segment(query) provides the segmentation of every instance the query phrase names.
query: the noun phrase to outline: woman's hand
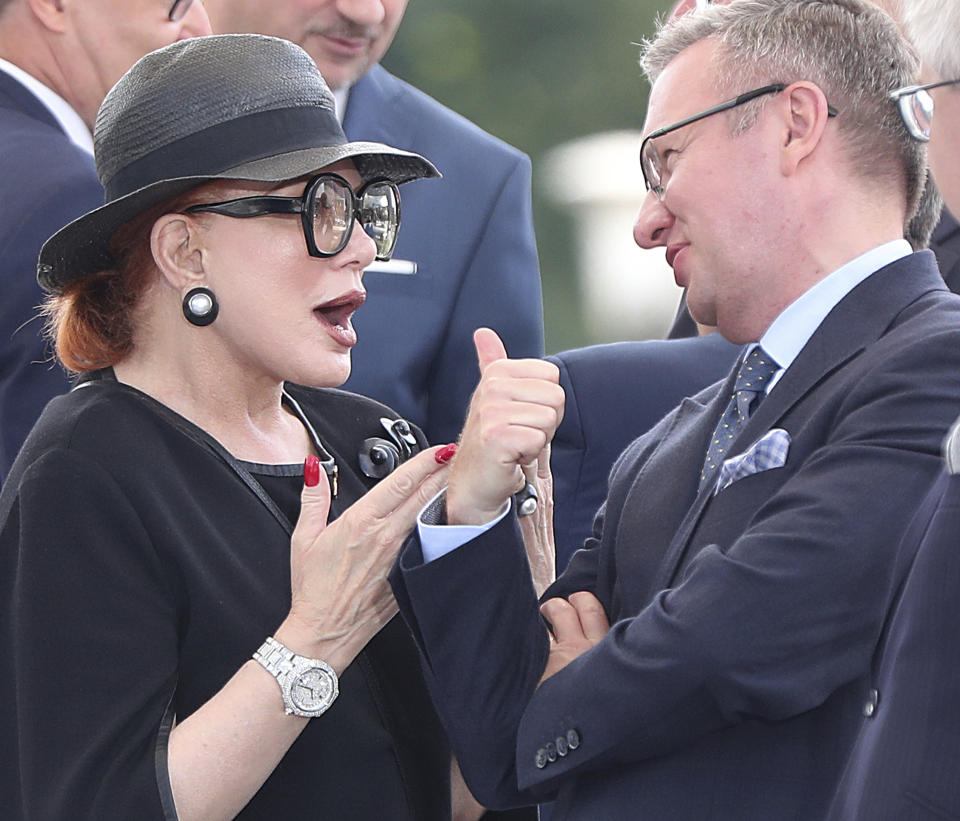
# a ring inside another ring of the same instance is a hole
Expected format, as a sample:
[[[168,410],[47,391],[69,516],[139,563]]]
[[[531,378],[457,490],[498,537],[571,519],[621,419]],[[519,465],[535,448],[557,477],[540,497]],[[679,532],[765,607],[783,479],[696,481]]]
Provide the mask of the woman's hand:
[[[291,567],[293,602],[289,616],[275,632],[276,638],[296,653],[326,661],[340,675],[357,654],[397,610],[386,577],[403,540],[414,526],[418,510],[445,485],[448,470],[435,456],[442,448],[430,448],[409,460],[349,508],[341,517],[327,526],[330,497],[329,484],[321,469],[318,482],[303,489],[301,514],[291,540]],[[171,731],[167,763],[178,819],[216,821],[234,818],[271,773],[308,722],[307,718],[285,714],[278,684],[256,661],[248,660],[221,690]]]
[[[538,498],[537,508],[532,515],[520,517],[519,521],[536,594],[539,599],[556,578],[556,556],[553,525],[553,484],[550,466],[550,446],[546,445],[534,464],[523,468],[526,480],[534,485]]]
[[[501,340],[491,329],[481,328],[473,334],[482,377],[474,394],[451,473],[447,497],[447,520],[449,524],[482,524],[495,518],[510,495],[524,486],[523,466],[532,466],[551,440],[563,414],[564,394],[559,384],[559,371],[553,364],[537,359],[508,359]]]
[[[436,455],[442,448],[434,447],[415,455],[346,510],[339,518],[327,525],[330,500],[329,485],[321,470],[319,483],[303,490],[301,513],[291,540],[291,576],[292,604],[290,614],[274,635],[298,654],[324,659],[339,674],[398,610],[386,577],[402,544],[415,525],[417,513],[447,482],[446,462],[438,462]]]

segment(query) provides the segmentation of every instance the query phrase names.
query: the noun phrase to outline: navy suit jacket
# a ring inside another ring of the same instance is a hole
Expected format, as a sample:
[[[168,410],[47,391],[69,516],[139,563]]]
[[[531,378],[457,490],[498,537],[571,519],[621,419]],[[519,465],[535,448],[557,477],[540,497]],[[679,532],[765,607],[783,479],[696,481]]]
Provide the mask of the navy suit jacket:
[[[931,238],[930,249],[936,254],[941,272],[949,289],[956,293],[960,293],[960,226],[950,212],[945,207],[939,222]]]
[[[72,143],[48,110],[26,87],[0,70],[0,210],[0,343],[0,481],[5,477],[21,445],[49,399],[68,390],[70,386],[64,371],[51,361],[51,355],[41,337],[41,323],[36,315],[43,294],[36,280],[37,259],[44,240],[73,219],[103,203],[103,191],[96,174],[92,157]]]
[[[684,398],[693,395],[727,375],[740,349],[716,333],[707,336],[683,339],[624,342],[590,346],[546,357],[560,368],[560,383],[566,394],[565,414],[552,442],[551,459],[554,487],[554,524],[558,572],[564,569],[571,555],[591,535],[593,519],[607,495],[607,478],[613,463],[630,442],[647,431]]]
[[[830,817],[831,821],[941,821],[960,817],[960,604],[960,476],[943,473],[922,505],[903,544],[901,559],[909,569],[891,612],[870,673],[876,695],[874,709],[864,712],[857,741]]]
[[[407,541],[390,578],[401,609],[421,647],[428,682],[468,783],[481,802],[494,806],[557,796],[556,819],[639,818],[677,821],[817,819],[826,812],[854,739],[872,683],[867,672],[889,603],[899,545],[911,516],[940,470],[940,445],[960,399],[960,298],[946,291],[931,254],[924,251],[889,265],[860,284],[834,308],[753,415],[730,450],[739,453],[772,428],[784,428],[793,439],[784,466],[747,475],[716,494],[696,491],[709,437],[728,399],[734,375],[682,404],[624,452],[611,472],[610,491],[595,534],[546,596],[590,590],[603,602],[613,627],[604,639],[537,688],[549,651],[514,515],[442,558],[424,565],[416,534]]]
[[[376,65],[351,88],[343,126],[350,140],[378,140],[422,154],[437,165],[444,179],[415,181],[402,189],[402,225],[394,258],[417,262],[416,275],[368,272],[363,278],[369,299],[353,318],[360,339],[353,353],[353,372],[345,388],[379,399],[422,427],[431,442],[454,442],[462,426],[468,403],[479,376],[472,338],[473,329],[483,325],[496,329],[514,358],[543,355],[543,324],[539,271],[532,221],[529,158]]]

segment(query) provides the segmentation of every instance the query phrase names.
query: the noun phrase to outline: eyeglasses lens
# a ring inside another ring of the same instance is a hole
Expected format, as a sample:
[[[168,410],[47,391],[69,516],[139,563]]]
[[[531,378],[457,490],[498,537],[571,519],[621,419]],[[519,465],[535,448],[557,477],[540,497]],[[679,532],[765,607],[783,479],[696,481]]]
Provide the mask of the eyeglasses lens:
[[[352,193],[347,187],[333,180],[322,180],[319,185],[312,200],[314,241],[321,252],[328,254],[334,254],[341,250],[349,240],[348,231],[351,225]]]
[[[353,222],[354,194],[349,187],[333,179],[320,179],[311,202],[314,239],[317,249],[326,254],[336,254],[348,244]],[[392,184],[374,182],[361,191],[356,215],[363,229],[375,241],[378,259],[389,259],[397,239],[399,224],[399,206],[396,188]]]
[[[661,196],[661,183],[662,179],[659,155],[651,140],[647,140],[644,145],[641,152],[641,165],[646,183],[649,189],[654,191],[658,198]]]
[[[374,241],[377,247],[377,256],[382,259],[390,257],[396,242],[399,225],[399,211],[395,188],[390,184],[374,183],[366,188],[361,195],[358,217],[364,230]]]
[[[900,103],[904,110],[905,120],[914,137],[923,140],[929,140],[934,110],[934,100],[928,91],[922,89],[902,97]]]

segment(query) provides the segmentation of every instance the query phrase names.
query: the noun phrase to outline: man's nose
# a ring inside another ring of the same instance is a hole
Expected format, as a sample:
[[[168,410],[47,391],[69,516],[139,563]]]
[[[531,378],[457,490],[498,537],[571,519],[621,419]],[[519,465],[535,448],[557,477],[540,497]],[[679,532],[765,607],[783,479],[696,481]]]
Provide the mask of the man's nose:
[[[633,231],[636,244],[642,248],[651,248],[665,246],[668,233],[674,221],[674,217],[661,200],[652,191],[648,191],[638,214]]]
[[[337,0],[337,10],[342,16],[359,25],[370,26],[378,25],[383,21],[385,14],[384,6],[382,0]]]
[[[212,34],[211,24],[206,10],[202,2],[193,2],[182,19],[182,27],[178,39],[182,40],[200,36],[204,36]]]

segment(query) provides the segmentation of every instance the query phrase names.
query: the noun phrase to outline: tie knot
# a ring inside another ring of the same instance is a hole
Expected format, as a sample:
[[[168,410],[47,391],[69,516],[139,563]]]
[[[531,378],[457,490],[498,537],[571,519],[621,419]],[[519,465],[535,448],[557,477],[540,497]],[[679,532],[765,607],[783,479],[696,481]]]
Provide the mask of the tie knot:
[[[742,364],[736,378],[734,393],[745,390],[760,394],[765,391],[770,380],[779,367],[777,363],[758,345],[751,351]]]

